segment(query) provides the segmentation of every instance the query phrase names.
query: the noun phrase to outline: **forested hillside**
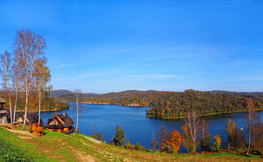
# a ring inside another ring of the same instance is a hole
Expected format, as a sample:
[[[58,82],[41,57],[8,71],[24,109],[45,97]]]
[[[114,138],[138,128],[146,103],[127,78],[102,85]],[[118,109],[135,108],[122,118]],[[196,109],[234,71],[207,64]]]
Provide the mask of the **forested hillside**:
[[[262,93],[237,93],[231,92],[225,93],[222,91],[217,93],[216,91],[206,92],[191,90],[187,90],[183,92],[151,91],[127,91],[116,93],[110,93],[93,98],[88,99],[85,101],[95,104],[100,104],[105,103],[117,105],[132,106],[152,106],[148,111],[147,109],[146,115],[153,117],[162,118],[172,118],[183,117],[184,113],[188,111],[195,110],[200,115],[204,115],[220,113],[238,112],[246,110],[245,103],[245,98],[252,98],[257,110],[263,110],[263,97]]]

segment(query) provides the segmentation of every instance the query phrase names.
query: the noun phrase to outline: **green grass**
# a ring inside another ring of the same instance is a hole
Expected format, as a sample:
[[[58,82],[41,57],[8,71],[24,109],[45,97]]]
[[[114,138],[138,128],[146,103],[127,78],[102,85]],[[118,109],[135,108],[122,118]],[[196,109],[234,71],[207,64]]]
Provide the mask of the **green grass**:
[[[122,147],[118,147],[102,143],[101,144],[97,144],[83,137],[86,135],[79,134],[65,135],[65,134],[44,130],[46,136],[40,137],[30,137],[31,139],[21,139],[21,136],[29,138],[29,136],[24,135],[10,132],[0,128],[0,161],[46,161],[50,162],[55,161],[89,161],[84,158],[92,158],[96,161],[127,161],[125,160],[134,161],[173,161],[177,160],[182,161],[240,161],[257,161],[261,160],[260,156],[252,155],[244,155],[224,152],[218,153],[194,154],[175,154],[177,155],[161,153],[143,152],[133,150],[128,150]],[[93,137],[87,136],[91,138]]]
[[[16,133],[12,133],[0,128],[0,158],[1,160],[0,161],[55,161],[46,157],[43,154],[39,153],[38,154],[37,148],[33,145],[26,142],[17,137],[16,138],[17,134]]]

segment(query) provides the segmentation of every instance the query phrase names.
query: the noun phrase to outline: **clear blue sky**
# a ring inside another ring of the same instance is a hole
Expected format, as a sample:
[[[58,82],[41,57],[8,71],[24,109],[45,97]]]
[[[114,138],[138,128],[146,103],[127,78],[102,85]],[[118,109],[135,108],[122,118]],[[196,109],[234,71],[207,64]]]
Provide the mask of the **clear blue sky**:
[[[263,91],[263,1],[240,0],[196,1],[185,0],[177,1],[173,0],[147,1],[142,0],[138,1],[85,1],[33,1],[0,1],[0,53],[7,49],[12,52],[12,44],[17,30],[27,28],[37,33],[45,36],[47,44],[46,55],[48,59],[47,65],[51,70],[53,90],[62,89],[72,90],[79,88],[83,92],[104,93],[135,89],[140,90],[156,90],[183,91],[187,89],[192,89],[205,91],[210,90],[247,91]]]

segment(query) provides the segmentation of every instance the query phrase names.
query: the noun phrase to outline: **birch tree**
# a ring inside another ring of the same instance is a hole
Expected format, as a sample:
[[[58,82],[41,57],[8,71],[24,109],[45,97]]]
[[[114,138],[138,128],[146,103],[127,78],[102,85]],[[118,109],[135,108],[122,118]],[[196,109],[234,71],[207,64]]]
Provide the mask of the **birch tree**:
[[[190,151],[191,152],[195,152],[198,144],[198,142],[197,138],[200,134],[200,119],[199,121],[198,116],[195,111],[190,112],[189,110],[185,115],[185,123],[182,127],[183,133],[183,142],[186,148],[187,147]]]
[[[30,89],[32,88],[33,78],[33,74],[36,62],[36,61],[40,56],[44,54],[44,51],[43,51],[46,47],[46,43],[44,37],[44,36],[36,34],[28,29],[24,29],[26,30],[18,30],[13,44],[15,51],[15,53],[20,53],[21,55],[23,67],[23,73],[24,71],[23,79],[24,83],[23,88],[25,92],[25,114],[23,126],[23,131],[25,128],[26,121],[27,115],[28,101]]]
[[[13,121],[15,121],[16,115],[16,111],[18,99],[18,95],[21,90],[22,82],[22,62],[20,53],[14,53],[13,63],[12,70],[13,71],[12,80],[13,87],[15,98],[14,108]]]
[[[253,133],[254,129],[255,126],[259,123],[260,119],[259,115],[255,111],[255,106],[253,102],[253,99],[247,98],[245,101],[245,102],[248,112],[245,116],[245,118],[243,118],[245,122],[245,129],[247,130],[248,138],[248,145],[247,154],[249,153],[252,140]]]
[[[79,116],[80,116],[85,112],[89,110],[87,109],[86,109],[84,104],[82,103],[81,94],[82,94],[80,89],[75,89],[74,91],[75,101],[74,105],[72,109],[73,109],[73,112],[77,114],[77,120],[76,127],[75,131],[78,132],[78,120]]]
[[[41,114],[40,116],[41,112],[41,94],[42,90],[46,89],[47,85],[47,84],[51,79],[50,71],[48,67],[46,66],[45,65],[46,61],[45,57],[44,59],[40,59],[36,60],[34,75],[34,76],[36,80],[36,88],[38,92],[38,96],[39,102],[38,100],[39,106],[39,116],[38,123],[40,126],[41,122],[40,124],[41,118],[40,120]]]
[[[8,96],[9,105],[10,111],[10,115],[11,123],[13,124],[12,116],[12,112],[11,95],[10,85],[11,77],[11,57],[9,52],[5,51],[0,57],[1,65],[1,71],[3,83],[2,83],[5,90]]]

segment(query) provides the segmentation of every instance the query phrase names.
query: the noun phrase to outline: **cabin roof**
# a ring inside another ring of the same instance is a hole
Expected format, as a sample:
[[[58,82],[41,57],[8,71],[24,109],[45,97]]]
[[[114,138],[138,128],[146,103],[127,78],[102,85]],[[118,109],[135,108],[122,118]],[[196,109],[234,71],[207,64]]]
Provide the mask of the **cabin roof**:
[[[0,96],[0,105],[2,103],[6,103],[6,101],[2,98]]]
[[[4,110],[0,110],[0,114],[8,114],[8,111]]]
[[[35,123],[39,123],[38,122],[39,117],[38,117],[37,113],[27,113],[27,117],[28,121],[26,121],[26,125]],[[40,118],[40,123],[42,123],[43,122]],[[24,117],[21,118],[24,120]]]
[[[60,124],[58,125],[48,125],[54,120],[52,119],[48,119],[48,121],[45,126],[47,128],[60,128],[69,127],[73,125],[74,123],[74,122],[67,113],[63,113],[63,114],[55,116],[54,119],[55,120]],[[59,119],[60,118],[65,124],[62,123]]]

